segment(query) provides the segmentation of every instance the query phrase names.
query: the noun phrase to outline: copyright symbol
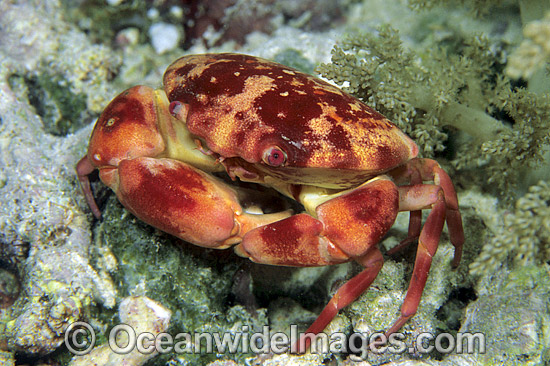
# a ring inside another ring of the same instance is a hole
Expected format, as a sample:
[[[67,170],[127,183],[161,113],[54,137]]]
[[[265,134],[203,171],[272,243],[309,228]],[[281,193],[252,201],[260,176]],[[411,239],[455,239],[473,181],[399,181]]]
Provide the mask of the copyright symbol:
[[[96,341],[96,336],[95,332],[91,326],[87,323],[83,322],[75,322],[70,324],[66,330],[64,337],[64,341],[67,348],[72,354],[77,355],[84,355],[89,353],[94,346]]]

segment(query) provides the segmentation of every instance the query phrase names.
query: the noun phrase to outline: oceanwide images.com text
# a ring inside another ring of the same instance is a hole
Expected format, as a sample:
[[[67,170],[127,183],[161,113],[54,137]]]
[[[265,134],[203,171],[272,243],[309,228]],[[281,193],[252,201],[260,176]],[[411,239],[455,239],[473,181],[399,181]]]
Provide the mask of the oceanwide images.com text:
[[[309,339],[311,353],[350,353],[364,359],[368,353],[428,353],[436,351],[442,354],[455,353],[485,353],[485,336],[481,333],[441,333],[436,335],[431,333],[420,333],[411,341],[402,333],[395,333],[387,337],[382,333],[365,334],[361,333],[348,334],[337,332],[328,335],[324,333],[316,335],[299,333],[296,325],[291,325],[289,335],[282,332],[271,333],[268,326],[263,326],[261,332],[252,332],[248,326],[242,326],[240,332],[214,333],[180,333],[176,334],[164,333],[153,334],[148,332],[138,333],[128,324],[118,324],[111,329],[108,335],[108,344],[113,353],[126,354],[133,352],[139,352],[144,354],[159,353],[234,353],[279,354],[288,352],[297,353],[298,340],[305,342]],[[69,351],[76,355],[84,355],[90,353],[96,342],[95,330],[86,322],[75,322],[68,327],[65,336],[65,344]]]

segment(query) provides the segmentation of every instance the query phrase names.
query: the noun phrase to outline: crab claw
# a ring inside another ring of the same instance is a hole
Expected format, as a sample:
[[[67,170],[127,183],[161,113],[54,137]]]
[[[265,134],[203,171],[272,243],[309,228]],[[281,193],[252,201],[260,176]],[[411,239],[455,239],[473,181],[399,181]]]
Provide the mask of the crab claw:
[[[198,245],[206,247],[224,247],[224,241],[233,236],[238,230],[238,223],[234,218],[234,212],[241,212],[235,193],[232,189],[225,187],[207,174],[176,160],[142,157],[134,159],[121,161],[117,170],[101,171],[103,181],[111,185],[121,203],[138,218],[163,231]]]
[[[97,219],[101,219],[101,212],[95,201],[88,177],[96,168],[90,163],[89,159],[85,156],[77,163],[76,168],[77,175],[79,179],[82,190],[85,196],[85,198],[92,212]]]
[[[76,170],[87,201],[95,216],[99,218],[101,214],[93,197],[87,176],[96,169],[111,169],[117,167],[122,160],[146,156],[154,157],[165,151],[165,143],[158,127],[158,120],[170,118],[169,113],[158,109],[155,97],[155,90],[145,86],[135,86],[123,92],[113,99],[102,113],[93,130],[87,155],[78,162]]]
[[[87,156],[94,166],[99,168],[108,167],[115,167],[123,160],[146,156],[151,157],[157,156],[165,150],[164,140],[159,129],[160,121],[172,118],[167,111],[157,108],[155,89],[144,86],[137,86],[124,91],[112,100],[101,115],[95,126],[91,137]]]
[[[121,161],[117,169],[99,171],[101,179],[112,187],[121,203],[139,219],[163,231],[202,247],[222,249],[230,246],[241,240],[244,233],[259,226],[288,217],[291,212],[285,212],[266,215],[251,215],[244,213],[234,190],[210,175],[185,163],[173,159],[140,157],[135,159]]]
[[[386,179],[374,179],[356,189],[327,201],[316,208],[317,219],[307,214],[299,214],[286,219],[254,230],[245,235],[243,242],[235,249],[239,254],[247,257],[256,262],[278,265],[295,266],[318,266],[339,263],[360,258],[372,248],[376,248],[378,242],[393,224],[398,211],[398,191],[394,184]]]

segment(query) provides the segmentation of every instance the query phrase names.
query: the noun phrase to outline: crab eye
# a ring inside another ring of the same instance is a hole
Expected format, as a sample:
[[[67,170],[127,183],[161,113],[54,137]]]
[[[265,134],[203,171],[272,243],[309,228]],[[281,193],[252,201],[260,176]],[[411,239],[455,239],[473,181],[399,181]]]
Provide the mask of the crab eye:
[[[169,113],[174,117],[179,120],[184,122],[187,120],[187,116],[189,108],[188,104],[185,104],[179,101],[173,101],[169,104],[168,109]]]
[[[277,147],[271,147],[265,151],[263,157],[263,161],[267,164],[274,167],[278,167],[283,165],[286,161],[287,158],[286,153],[279,148]]]
[[[183,107],[183,105],[181,102],[177,101],[172,101],[169,105],[169,112],[172,116],[176,117],[181,111]]]

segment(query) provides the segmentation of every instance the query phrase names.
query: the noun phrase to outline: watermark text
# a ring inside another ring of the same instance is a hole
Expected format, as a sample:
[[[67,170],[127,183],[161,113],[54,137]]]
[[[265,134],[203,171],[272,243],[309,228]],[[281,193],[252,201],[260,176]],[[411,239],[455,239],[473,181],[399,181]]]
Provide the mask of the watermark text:
[[[282,332],[271,332],[268,326],[263,326],[261,332],[254,332],[246,325],[236,332],[216,333],[182,333],[172,334],[165,332],[155,334],[148,332],[137,333],[129,324],[118,324],[111,329],[108,335],[108,345],[113,352],[119,354],[127,354],[131,352],[139,352],[144,354],[159,353],[231,353],[280,354],[288,352],[296,353],[309,345],[311,353],[350,353],[364,359],[368,353],[390,353],[399,354],[407,352],[424,354],[436,351],[442,354],[457,353],[484,353],[486,344],[484,333],[442,333],[438,334],[426,333],[419,333],[414,340],[405,342],[406,336],[402,333],[395,333],[387,337],[382,333],[365,334],[361,333],[348,334],[337,332],[326,334],[299,333],[297,325],[291,325],[289,335]],[[65,344],[69,351],[76,355],[83,355],[89,353],[95,345],[96,339],[95,330],[86,322],[77,322],[70,325],[65,333]]]

